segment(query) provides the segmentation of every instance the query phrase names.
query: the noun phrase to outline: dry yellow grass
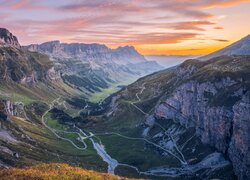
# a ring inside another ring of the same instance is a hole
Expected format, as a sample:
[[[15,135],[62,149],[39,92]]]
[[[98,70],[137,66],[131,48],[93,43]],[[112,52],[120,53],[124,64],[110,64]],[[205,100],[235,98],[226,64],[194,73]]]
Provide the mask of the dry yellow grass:
[[[4,169],[0,170],[0,179],[3,180],[119,180],[128,180],[130,179],[126,178],[115,176],[105,173],[101,173],[76,167],[72,167],[66,164],[60,164],[54,163],[52,164],[42,164],[26,168],[16,168]]]

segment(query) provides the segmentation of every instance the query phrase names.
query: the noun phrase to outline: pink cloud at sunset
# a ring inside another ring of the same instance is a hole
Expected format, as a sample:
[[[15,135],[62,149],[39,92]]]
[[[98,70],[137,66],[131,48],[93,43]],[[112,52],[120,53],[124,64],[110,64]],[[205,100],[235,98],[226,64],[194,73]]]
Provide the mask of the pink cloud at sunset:
[[[157,0],[94,0],[90,1],[86,0],[56,0],[52,1],[48,0],[0,0],[0,15],[1,21],[0,26],[9,29],[18,36],[19,40],[22,44],[40,43],[53,40],[59,40],[63,42],[100,43],[113,47],[128,45],[132,45],[143,54],[206,54],[229,44],[248,34],[250,27],[250,0],[220,0],[216,1],[212,0],[195,1],[185,0],[171,0],[167,1]],[[184,50],[185,49],[190,49],[190,51]]]

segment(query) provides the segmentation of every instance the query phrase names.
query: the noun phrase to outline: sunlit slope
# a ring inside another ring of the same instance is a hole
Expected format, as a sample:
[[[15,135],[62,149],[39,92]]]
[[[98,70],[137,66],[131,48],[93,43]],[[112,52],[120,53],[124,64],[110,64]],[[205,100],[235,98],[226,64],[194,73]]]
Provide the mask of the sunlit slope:
[[[23,179],[35,180],[39,179],[43,180],[58,179],[67,179],[98,180],[128,180],[130,179],[111,175],[110,174],[100,173],[93,171],[82,169],[77,167],[73,167],[66,164],[43,164],[39,165],[27,168],[19,169],[15,168],[0,170],[0,176],[2,180]]]

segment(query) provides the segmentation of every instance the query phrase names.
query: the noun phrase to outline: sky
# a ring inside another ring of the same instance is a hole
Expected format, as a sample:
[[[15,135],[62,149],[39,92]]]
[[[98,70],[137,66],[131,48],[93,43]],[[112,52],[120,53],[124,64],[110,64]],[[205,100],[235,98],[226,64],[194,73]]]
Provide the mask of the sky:
[[[19,41],[22,45],[42,43],[47,41],[58,40],[67,43],[96,43],[105,44],[111,48],[116,48],[120,46],[131,45],[135,47],[139,52],[145,55],[200,55],[207,54],[224,47],[242,38],[250,33],[250,0],[0,0],[0,27],[9,29],[12,33],[18,37]]]

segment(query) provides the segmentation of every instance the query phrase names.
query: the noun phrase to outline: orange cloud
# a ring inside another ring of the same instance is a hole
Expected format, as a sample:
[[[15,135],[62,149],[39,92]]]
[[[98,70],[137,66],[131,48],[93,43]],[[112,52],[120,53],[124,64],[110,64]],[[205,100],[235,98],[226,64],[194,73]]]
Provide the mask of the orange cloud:
[[[213,39],[214,41],[223,42],[229,42],[229,40],[223,39]]]
[[[250,0],[217,0],[219,1],[214,1],[203,5],[200,7],[207,8],[222,8],[232,6],[237,5],[244,2],[250,2]]]
[[[208,30],[215,29],[223,29],[223,31],[217,31],[218,34],[225,31],[220,23],[225,19],[214,19],[216,13],[217,18],[220,14],[214,11],[207,10],[207,8],[222,8],[239,4],[243,2],[249,2],[246,0],[224,0],[210,1],[206,0],[202,1],[194,0],[177,0],[173,1],[167,0],[121,0],[117,1],[111,0],[71,1],[65,0],[45,0],[41,1],[29,0],[0,0],[1,18],[1,26],[8,28],[15,33],[24,44],[41,42],[58,39],[62,41],[69,42],[102,43],[112,46],[129,45],[151,45],[155,47],[159,45],[174,44],[193,41],[205,42],[209,39],[209,43],[220,44],[220,45],[229,41],[221,38],[216,34],[212,35],[208,34]],[[192,51],[203,52],[197,48],[192,48]],[[6,17],[1,13],[9,13]],[[51,14],[45,13],[46,9]],[[223,24],[224,28],[228,26]]]
[[[217,30],[223,29],[224,29],[224,28],[220,26],[216,26],[216,27],[213,28],[215,29],[219,29]]]
[[[188,22],[183,22],[173,23],[173,25],[171,25],[175,28],[173,29],[180,30],[192,30],[205,31],[205,29],[198,26],[205,25],[214,25],[215,23],[207,21],[186,21]]]

